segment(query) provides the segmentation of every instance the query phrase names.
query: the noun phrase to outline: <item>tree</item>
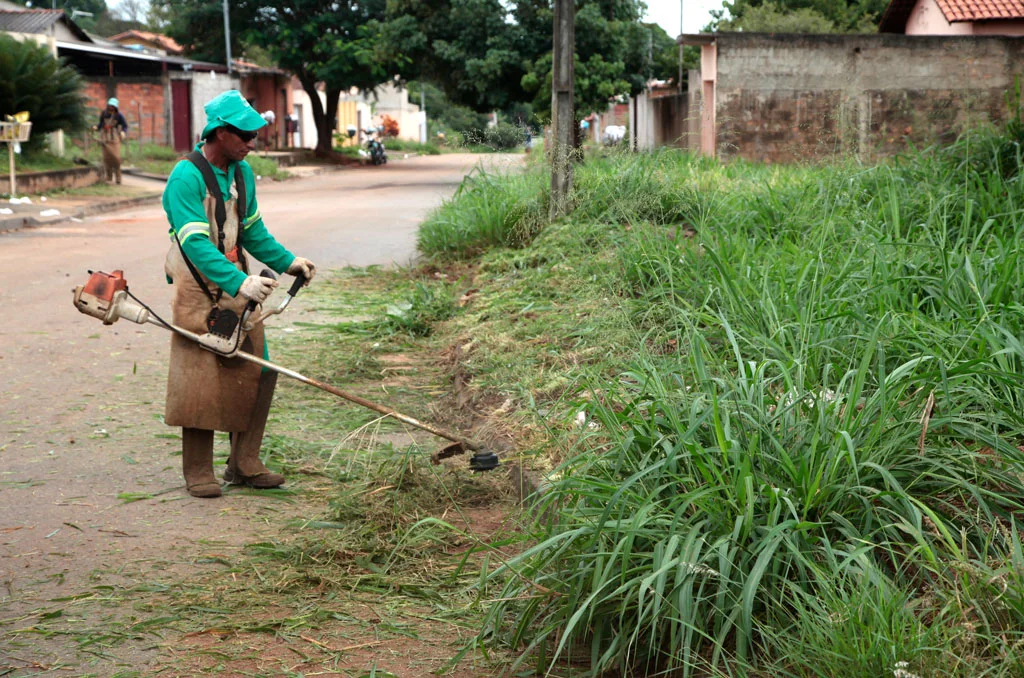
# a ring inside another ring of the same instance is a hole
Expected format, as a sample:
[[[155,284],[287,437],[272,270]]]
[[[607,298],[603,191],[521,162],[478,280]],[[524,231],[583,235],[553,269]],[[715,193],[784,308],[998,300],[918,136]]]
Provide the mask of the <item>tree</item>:
[[[151,0],[149,19],[151,23],[167,22],[164,32],[184,47],[189,57],[197,60],[222,64],[226,63],[223,11],[223,4],[218,0]],[[253,7],[248,3],[229,2],[229,14],[232,30],[232,55],[242,55],[244,32],[239,27],[251,25],[254,19]]]
[[[622,95],[636,95],[643,91],[651,79],[676,79],[678,71],[678,49],[674,40],[657,25],[640,23],[641,4],[628,0],[587,0],[576,12],[575,105],[578,116],[582,117],[593,111],[603,111],[611,98]],[[534,46],[541,54],[530,63],[521,85],[532,96],[535,112],[544,117],[550,117],[551,88],[550,13],[541,7],[527,13],[536,26],[530,30],[540,31],[543,24],[549,25],[547,41]]]
[[[143,24],[147,21],[148,7],[148,3],[144,0],[121,0],[114,13],[119,19],[138,24]]]
[[[279,65],[295,74],[311,101],[312,111],[318,134],[316,153],[320,156],[330,154],[333,146],[333,131],[340,93],[352,88],[371,90],[390,78],[396,63],[396,55],[383,50],[380,34],[385,13],[385,0],[295,0],[274,3],[247,0],[239,3],[255,16],[245,37],[264,48]],[[325,85],[326,107],[321,104],[317,88],[319,82]]]
[[[33,41],[20,41],[0,32],[0,117],[28,110],[33,125],[29,149],[40,147],[45,134],[59,130],[74,132],[85,127],[85,100],[82,90],[81,78],[76,70],[53,57],[46,47]]]
[[[355,88],[362,90],[372,89],[391,77],[395,56],[383,48],[380,34],[386,0],[290,0],[283,2],[271,2],[267,0],[239,0],[229,4],[233,54],[242,55],[254,46],[259,48],[260,55],[296,76],[309,97],[318,137],[316,151],[320,156],[332,152],[334,126],[340,92]],[[162,5],[163,10],[157,15],[167,17],[170,22],[166,33],[185,46],[187,53],[194,58],[220,63],[225,62],[222,4],[219,0],[154,0]],[[321,102],[318,86],[323,83],[327,106]]]
[[[384,35],[389,44],[408,58],[399,64],[402,76],[436,83],[452,102],[480,111],[506,110],[522,116],[523,103],[530,103],[535,114],[550,116],[551,58],[553,13],[550,0],[390,0]],[[656,64],[664,62],[664,50],[674,48],[674,42],[662,31],[639,24],[643,4],[637,0],[577,0],[575,86],[577,110],[583,112],[606,107],[609,97],[640,91],[656,71]]]
[[[390,51],[401,56],[395,65],[405,80],[423,80],[437,84],[452,102],[479,111],[502,110],[515,102],[525,100],[520,83],[527,61],[535,55],[528,27],[519,22],[509,20],[509,12],[501,0],[389,0],[387,8],[387,20],[382,35]],[[548,50],[551,42],[550,14],[546,30]]]
[[[748,7],[739,18],[720,21],[718,31],[733,31],[779,33],[837,33],[837,26],[818,11],[808,8],[802,8],[790,11],[784,10],[774,3],[770,2],[757,7]]]
[[[882,15],[889,4],[889,0],[728,0],[724,4],[725,10],[711,12],[713,16],[712,28],[716,30],[765,30],[760,28],[749,27],[743,23],[749,11],[771,5],[768,11],[755,12],[751,19],[751,26],[791,26],[793,32],[813,32],[798,29],[802,27],[819,28],[825,27],[818,17],[823,18],[834,27],[834,32],[876,32]],[[776,15],[788,15],[797,14],[796,18],[784,21]],[[732,18],[725,20],[726,10]]]
[[[452,103],[438,86],[420,81],[408,82],[409,100],[417,104],[421,99],[420,95],[421,89],[429,124],[433,132],[441,131],[446,133],[452,131],[463,132],[469,130],[480,130],[486,127],[488,118],[485,114],[479,113],[467,107]],[[520,124],[525,123],[531,115],[527,114],[520,116]]]

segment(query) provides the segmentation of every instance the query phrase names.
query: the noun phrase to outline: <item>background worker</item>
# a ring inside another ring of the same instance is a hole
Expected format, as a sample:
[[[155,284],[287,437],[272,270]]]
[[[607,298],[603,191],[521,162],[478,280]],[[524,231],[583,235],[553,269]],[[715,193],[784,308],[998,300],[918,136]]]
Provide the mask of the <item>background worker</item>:
[[[263,303],[278,283],[251,273],[247,253],[278,273],[302,274],[309,282],[316,272],[313,263],[286,250],[268,231],[258,210],[253,169],[243,160],[253,148],[258,131],[267,123],[234,89],[206,103],[207,122],[195,151],[174,167],[163,195],[163,206],[170,224],[171,245],[164,268],[174,287],[172,306],[174,323],[199,335],[210,331],[209,321],[226,312],[241,316],[247,302]],[[182,427],[183,474],[189,494],[198,497],[219,497],[222,489],[213,472],[214,431],[230,431],[231,449],[224,480],[261,489],[283,485],[284,477],[268,470],[260,458],[260,447],[278,374],[246,361],[220,357],[175,334],[172,338],[165,418],[167,425]],[[245,335],[241,350],[266,357],[262,322]]]
[[[106,109],[101,112],[96,128],[100,133],[100,141],[102,148],[105,182],[115,178],[117,184],[122,184],[121,165],[121,141],[125,138],[128,128],[126,120],[118,110],[119,100],[113,97],[108,100]]]

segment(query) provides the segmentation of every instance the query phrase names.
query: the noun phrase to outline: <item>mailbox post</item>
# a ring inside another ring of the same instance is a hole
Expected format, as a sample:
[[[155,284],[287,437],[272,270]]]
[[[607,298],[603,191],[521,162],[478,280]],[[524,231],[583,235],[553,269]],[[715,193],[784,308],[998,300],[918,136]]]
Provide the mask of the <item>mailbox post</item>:
[[[16,197],[15,153],[14,148],[15,143],[27,142],[30,136],[32,122],[0,122],[0,140],[8,145],[10,194],[12,198]]]

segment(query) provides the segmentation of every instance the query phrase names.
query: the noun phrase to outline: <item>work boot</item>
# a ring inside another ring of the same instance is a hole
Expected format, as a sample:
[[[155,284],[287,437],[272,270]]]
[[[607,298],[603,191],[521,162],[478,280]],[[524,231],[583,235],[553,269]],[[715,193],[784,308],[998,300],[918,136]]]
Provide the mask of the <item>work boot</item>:
[[[244,485],[258,489],[266,489],[278,487],[285,482],[284,476],[270,471],[263,463],[260,457],[261,445],[277,379],[277,372],[266,371],[261,374],[256,401],[248,430],[230,433],[231,449],[226,469],[223,476],[225,481],[234,485]]]
[[[214,432],[209,430],[190,428],[182,428],[183,473],[189,495],[200,498],[214,498],[222,496],[221,487],[213,472],[213,452]]]

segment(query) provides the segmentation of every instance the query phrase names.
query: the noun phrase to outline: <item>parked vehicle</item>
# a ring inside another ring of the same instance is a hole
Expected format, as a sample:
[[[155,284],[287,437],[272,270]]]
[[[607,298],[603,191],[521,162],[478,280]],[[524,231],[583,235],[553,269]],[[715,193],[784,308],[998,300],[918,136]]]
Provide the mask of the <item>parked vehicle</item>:
[[[369,153],[370,161],[375,165],[382,165],[387,163],[387,159],[386,150],[383,142],[379,137],[380,131],[376,129],[367,129],[367,149]]]

